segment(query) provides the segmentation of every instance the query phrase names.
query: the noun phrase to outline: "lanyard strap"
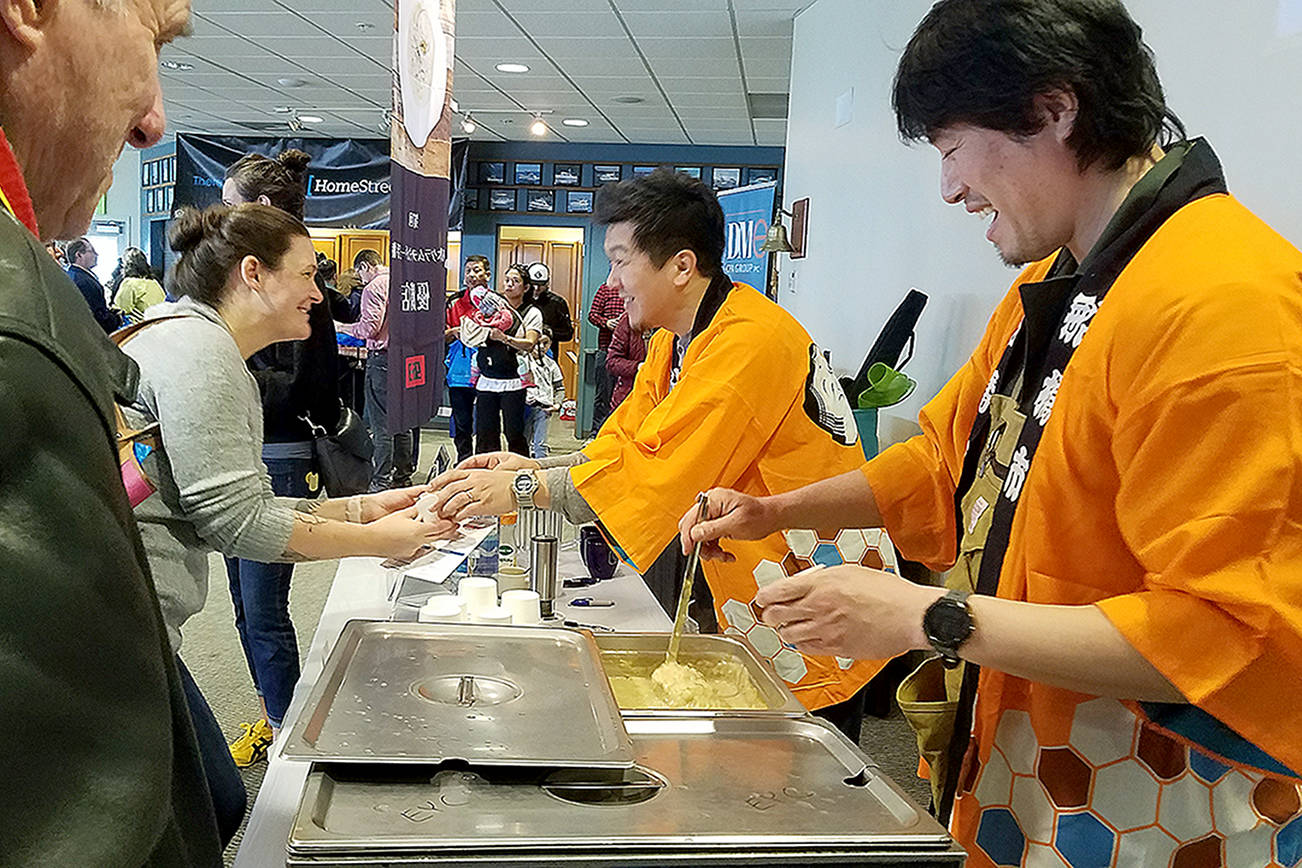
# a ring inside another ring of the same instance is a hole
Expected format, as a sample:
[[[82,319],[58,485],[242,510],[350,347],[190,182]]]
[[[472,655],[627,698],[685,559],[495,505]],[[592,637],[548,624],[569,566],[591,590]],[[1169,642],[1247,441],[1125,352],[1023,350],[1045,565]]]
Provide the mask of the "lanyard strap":
[[[976,594],[996,594],[1017,506],[1069,364],[1116,279],[1153,234],[1181,207],[1206,195],[1227,192],[1222,174],[1211,150],[1200,140],[1175,148],[1172,155],[1154,167],[1119,210],[1096,247],[1077,269],[1068,251],[1062,250],[1044,280],[1021,285],[1025,316],[988,383],[968,441],[963,470],[955,494],[955,515],[961,515],[961,499],[973,483],[992,423],[989,400],[1001,387],[1017,381],[1020,367],[1022,388],[1014,398],[1026,418],[993,512],[975,585]],[[937,815],[946,823],[951,813],[971,735],[980,667],[966,661],[952,738],[947,752],[949,763]],[[1025,304],[1036,293],[1065,297],[1057,308]],[[955,522],[960,551],[965,523]],[[1183,179],[1177,174],[1184,163],[1192,163]]]

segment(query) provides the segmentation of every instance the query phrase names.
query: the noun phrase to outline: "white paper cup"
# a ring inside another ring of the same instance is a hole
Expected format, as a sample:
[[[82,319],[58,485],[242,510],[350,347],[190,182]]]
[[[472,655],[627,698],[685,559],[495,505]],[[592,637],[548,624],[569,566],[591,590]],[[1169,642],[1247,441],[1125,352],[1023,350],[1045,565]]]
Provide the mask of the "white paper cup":
[[[497,577],[499,591],[505,596],[509,591],[519,589],[528,589],[530,584],[529,577],[529,572],[527,568],[510,565],[503,565],[499,569]]]
[[[422,622],[457,623],[463,621],[463,601],[458,597],[447,595],[438,595],[429,599],[420,610],[418,619]]]
[[[511,613],[511,623],[518,625],[536,625],[541,623],[540,606],[540,595],[532,590],[516,589],[505,591],[502,595],[502,606]]]
[[[472,615],[471,619],[473,623],[488,624],[508,625],[513,623],[511,612],[507,609],[501,606],[494,605],[490,607],[481,609]]]
[[[493,578],[478,576],[466,576],[460,580],[458,594],[464,604],[466,615],[472,618],[482,610],[497,607],[498,603],[497,590],[497,583]]]

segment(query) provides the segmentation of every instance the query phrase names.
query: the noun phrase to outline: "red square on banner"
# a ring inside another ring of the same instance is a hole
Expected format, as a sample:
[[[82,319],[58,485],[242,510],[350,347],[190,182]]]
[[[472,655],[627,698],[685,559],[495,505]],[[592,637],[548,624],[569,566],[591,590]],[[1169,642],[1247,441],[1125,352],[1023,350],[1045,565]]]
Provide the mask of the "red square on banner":
[[[405,362],[405,387],[409,389],[426,385],[426,375],[425,354],[406,357]]]

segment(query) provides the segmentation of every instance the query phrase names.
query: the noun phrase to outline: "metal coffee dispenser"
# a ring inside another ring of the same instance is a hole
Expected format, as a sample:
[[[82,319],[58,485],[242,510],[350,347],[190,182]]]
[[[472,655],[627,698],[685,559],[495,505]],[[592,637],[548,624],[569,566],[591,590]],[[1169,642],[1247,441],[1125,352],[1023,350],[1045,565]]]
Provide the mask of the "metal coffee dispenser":
[[[604,636],[601,648],[590,633],[559,628],[351,621],[345,628],[285,745],[284,757],[313,763],[286,847],[289,866],[550,866],[571,862],[588,866],[739,865],[962,865],[965,856],[936,822],[898,790],[859,749],[831,726],[803,712],[776,676],[762,686],[767,707],[744,715],[717,712],[620,714],[603,668],[602,654],[654,653],[652,634]],[[725,640],[726,653],[754,654],[726,637],[696,637],[693,653],[713,653],[710,638]]]

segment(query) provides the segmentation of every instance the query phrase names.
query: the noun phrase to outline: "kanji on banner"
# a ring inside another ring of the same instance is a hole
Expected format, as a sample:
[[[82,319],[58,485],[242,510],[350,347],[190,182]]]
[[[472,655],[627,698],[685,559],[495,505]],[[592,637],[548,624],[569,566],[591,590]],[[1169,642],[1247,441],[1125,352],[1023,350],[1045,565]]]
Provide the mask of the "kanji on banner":
[[[391,135],[391,170],[388,423],[389,433],[398,433],[427,422],[442,399],[448,215],[452,172],[450,139],[451,117],[449,100],[451,96],[455,0],[398,0],[395,6],[395,75]]]

